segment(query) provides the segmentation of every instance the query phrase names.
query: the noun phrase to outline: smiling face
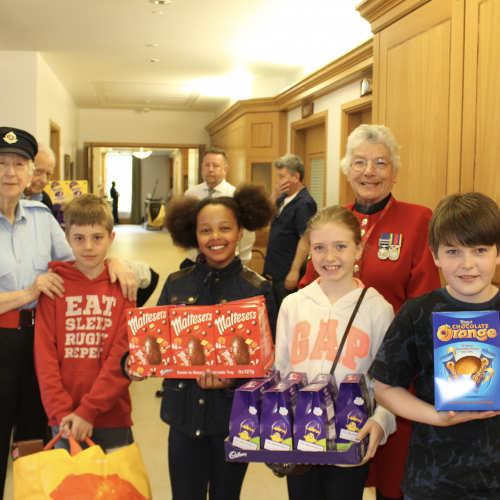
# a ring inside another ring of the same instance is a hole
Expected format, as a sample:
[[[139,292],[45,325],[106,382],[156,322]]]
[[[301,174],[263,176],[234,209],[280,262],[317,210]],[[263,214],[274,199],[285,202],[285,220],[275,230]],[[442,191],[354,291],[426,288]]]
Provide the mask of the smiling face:
[[[383,170],[378,170],[374,168],[373,163],[380,160],[386,163],[390,163],[391,157],[389,149],[382,143],[373,144],[366,141],[353,151],[352,162],[359,160],[363,160],[370,162],[362,172],[356,171],[351,167],[348,178],[359,202],[367,207],[381,201],[389,195],[396,180],[396,175],[393,170],[391,163]]]
[[[207,153],[203,159],[201,173],[209,188],[213,189],[223,181],[229,168],[223,155],[219,154]]]
[[[75,257],[75,263],[73,266],[90,279],[93,279],[100,275],[104,268],[104,262],[108,249],[111,245],[115,236],[114,231],[110,234],[102,224],[86,225],[81,225],[73,224],[70,228],[67,239]]]
[[[23,156],[13,153],[0,153],[0,195],[2,198],[9,199],[17,203],[23,191],[30,181],[32,176],[29,173],[29,160]]]
[[[55,168],[55,165],[53,159],[43,151],[39,151],[34,160],[35,166],[33,176],[29,190],[31,194],[40,194],[48,183]]]
[[[223,268],[230,264],[234,259],[237,245],[243,235],[243,228],[239,228],[236,218],[231,209],[223,205],[215,204],[209,204],[203,208],[198,214],[197,219],[197,239],[199,248],[206,258],[208,266],[219,269]]]
[[[475,303],[483,303],[494,297],[499,290],[491,284],[497,266],[500,262],[500,258],[496,245],[490,246],[480,246],[466,247],[458,244],[449,246],[440,243],[437,256],[433,254],[435,264],[442,269],[444,277],[448,284],[447,290],[455,298],[464,302]]]
[[[352,287],[353,283],[353,269],[356,261],[361,258],[362,250],[362,245],[357,245],[354,241],[352,233],[348,228],[340,224],[332,223],[328,223],[319,228],[311,230],[309,237],[312,261],[314,268],[321,277],[321,287],[335,285],[336,287],[348,289]]]

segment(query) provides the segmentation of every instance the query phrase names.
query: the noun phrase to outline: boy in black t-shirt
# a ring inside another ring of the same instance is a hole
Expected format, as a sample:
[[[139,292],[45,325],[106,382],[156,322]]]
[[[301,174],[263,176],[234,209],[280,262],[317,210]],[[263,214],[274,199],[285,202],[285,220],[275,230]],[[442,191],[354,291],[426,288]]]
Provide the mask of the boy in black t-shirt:
[[[441,201],[429,223],[429,243],[436,265],[442,270],[448,286],[406,302],[391,325],[368,373],[376,380],[375,395],[378,402],[394,413],[414,421],[402,489],[407,500],[457,500],[461,499],[492,500],[500,497],[500,411],[436,411],[434,404],[434,374],[432,312],[440,312],[500,310],[500,295],[498,288],[491,283],[497,266],[500,262],[500,211],[495,202],[483,194],[472,192],[464,194],[447,196]],[[414,384],[416,397],[407,390],[417,374]]]

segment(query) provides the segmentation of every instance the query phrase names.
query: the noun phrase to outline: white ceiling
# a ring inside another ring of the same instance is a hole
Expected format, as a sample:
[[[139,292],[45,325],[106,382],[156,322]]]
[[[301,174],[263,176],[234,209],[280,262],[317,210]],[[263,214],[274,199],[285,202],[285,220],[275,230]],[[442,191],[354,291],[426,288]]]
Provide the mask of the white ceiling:
[[[369,24],[354,10],[359,0],[172,0],[171,5],[155,5],[149,0],[0,0],[0,50],[37,51],[41,54],[80,108],[127,109],[165,109],[215,111],[239,99],[273,96],[308,73],[326,64],[371,36]],[[159,59],[157,63],[147,63],[147,59]]]

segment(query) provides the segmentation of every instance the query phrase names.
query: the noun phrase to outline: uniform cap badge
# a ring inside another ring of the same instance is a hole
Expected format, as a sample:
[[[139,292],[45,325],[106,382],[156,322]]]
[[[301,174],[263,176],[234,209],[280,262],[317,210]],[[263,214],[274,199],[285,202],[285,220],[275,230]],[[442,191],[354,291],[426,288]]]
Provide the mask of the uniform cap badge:
[[[17,137],[15,133],[11,131],[12,132],[8,132],[4,137],[3,140],[9,144],[12,144],[17,142],[18,141]]]

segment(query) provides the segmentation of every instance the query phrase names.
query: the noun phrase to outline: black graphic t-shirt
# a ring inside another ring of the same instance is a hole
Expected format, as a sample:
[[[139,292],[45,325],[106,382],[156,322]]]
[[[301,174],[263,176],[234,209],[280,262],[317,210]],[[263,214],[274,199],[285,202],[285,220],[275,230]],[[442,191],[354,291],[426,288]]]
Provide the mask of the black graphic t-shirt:
[[[403,482],[401,488],[413,500],[460,500],[464,499],[485,500],[500,499],[500,415],[489,419],[477,420],[446,427],[441,427],[415,422],[412,427],[412,434]],[[500,292],[489,302],[478,304],[462,302],[452,297],[446,287],[406,302],[398,313],[390,327],[368,373],[375,379],[390,386],[408,388],[416,375],[414,385],[418,399],[434,405],[434,369],[432,327],[432,312],[440,312],[500,310]]]

